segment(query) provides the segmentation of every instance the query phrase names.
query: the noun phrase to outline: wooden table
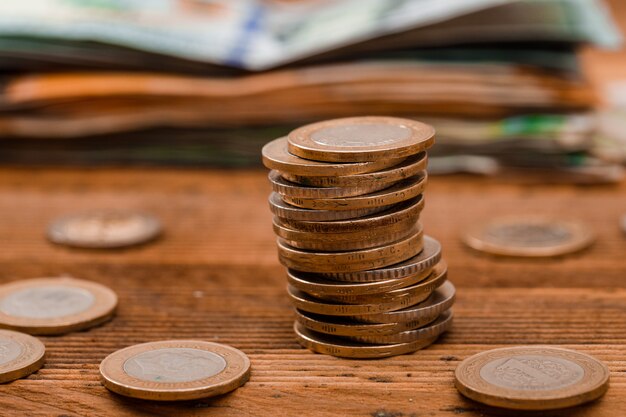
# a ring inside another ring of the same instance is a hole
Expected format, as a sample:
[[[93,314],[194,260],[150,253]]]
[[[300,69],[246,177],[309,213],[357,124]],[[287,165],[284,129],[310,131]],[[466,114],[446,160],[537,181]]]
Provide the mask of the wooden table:
[[[549,415],[617,417],[626,407],[626,236],[618,226],[618,217],[626,212],[626,185],[599,187],[505,185],[494,180],[463,178],[434,178],[428,186],[423,222],[426,232],[442,241],[450,279],[459,287],[454,328],[431,347],[414,354],[382,360],[348,360],[315,354],[299,347],[292,334],[293,313],[285,293],[285,274],[277,259],[266,200],[269,188],[263,171],[218,171],[0,169],[0,281],[66,274],[102,283],[118,292],[121,301],[117,318],[99,328],[59,337],[43,337],[49,356],[44,368],[26,379],[0,386],[0,415],[91,416],[169,415],[184,416],[258,416],[351,415],[381,417],[510,415],[461,398],[453,386],[453,372],[460,360],[476,352],[500,346],[537,343],[565,346],[589,353],[608,363],[613,375],[609,393],[597,403]],[[177,404],[160,404],[124,398],[108,392],[99,382],[98,365],[107,354],[131,344],[172,338],[191,338],[228,343],[248,353],[253,365],[252,378],[242,389],[217,399]],[[593,248],[574,256],[539,261],[497,258],[470,251],[459,242],[459,232],[476,221],[500,214],[533,212],[578,218],[594,228],[599,238]],[[46,242],[43,231],[50,220],[69,211],[105,207],[143,208],[160,216],[167,231],[160,241],[138,248],[112,252],[65,249]]]

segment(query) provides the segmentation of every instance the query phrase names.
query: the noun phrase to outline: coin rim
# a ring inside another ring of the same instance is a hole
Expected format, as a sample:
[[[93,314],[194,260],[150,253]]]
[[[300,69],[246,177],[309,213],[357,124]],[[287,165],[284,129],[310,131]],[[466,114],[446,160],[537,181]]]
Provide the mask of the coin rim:
[[[97,326],[111,319],[115,314],[118,304],[118,296],[113,290],[101,284],[91,281],[67,277],[44,277],[31,279],[15,281],[0,285],[0,300],[10,294],[20,290],[39,287],[43,285],[66,286],[88,290],[94,296],[94,302],[88,309],[71,315],[47,319],[37,319],[12,316],[0,311],[0,328],[14,330],[34,335],[60,335],[76,331],[83,330]]]
[[[610,377],[610,371],[605,364],[593,356],[574,350],[544,345],[531,345],[499,348],[481,352],[467,358],[458,365],[455,371],[455,384],[460,393],[473,400],[490,405],[503,408],[521,410],[550,410],[570,407],[592,401],[602,396],[608,389]],[[597,373],[601,376],[589,386],[589,380],[584,378],[579,383],[564,388],[541,391],[523,391],[503,388],[483,380],[479,375],[480,371],[487,361],[521,354],[529,354],[562,357],[576,363],[584,369],[586,377],[589,369],[587,365],[591,363],[596,366]],[[518,392],[529,394],[540,392],[551,396],[546,395],[534,398],[516,394]],[[582,363],[572,359],[572,355],[584,358],[586,362]],[[486,386],[477,386],[473,379],[477,379],[480,384]],[[475,372],[470,374],[467,370],[470,366]]]
[[[238,349],[227,345],[204,341],[183,339],[184,340],[170,340],[150,342],[134,345],[121,349],[110,354],[101,362],[99,369],[102,384],[111,391],[124,396],[141,399],[165,401],[179,401],[206,398],[227,393],[240,387],[248,381],[251,373],[251,364],[247,355]],[[215,375],[203,379],[179,383],[166,383],[171,385],[184,384],[192,385],[191,387],[179,388],[146,388],[146,384],[150,382],[128,375],[124,370],[123,365],[130,358],[138,354],[165,348],[189,348],[203,350],[219,355],[226,361],[226,367],[222,371]],[[242,369],[231,377],[218,383],[211,384],[210,380],[215,379],[228,370],[233,370]],[[234,367],[235,363],[239,367]]]
[[[5,383],[25,377],[39,370],[44,365],[46,357],[46,352],[45,345],[38,339],[30,335],[12,330],[0,329],[0,335],[4,335],[18,343],[22,346],[22,351],[18,357],[11,361],[4,364],[0,365],[0,383]]]

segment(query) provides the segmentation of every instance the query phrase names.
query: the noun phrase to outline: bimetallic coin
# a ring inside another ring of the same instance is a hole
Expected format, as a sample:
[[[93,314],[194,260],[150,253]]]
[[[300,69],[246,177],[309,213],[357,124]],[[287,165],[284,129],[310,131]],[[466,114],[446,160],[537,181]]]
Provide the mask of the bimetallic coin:
[[[150,215],[136,212],[112,211],[97,211],[72,215],[60,218],[52,222],[48,230],[48,237],[52,242],[68,246],[84,248],[119,248],[141,244],[157,238],[161,232],[161,224],[156,218]]]
[[[384,211],[363,217],[348,220],[328,221],[304,221],[292,220],[280,217],[275,217],[274,222],[281,226],[302,232],[321,234],[343,234],[363,231],[365,229],[374,229],[382,227],[389,226],[405,221],[409,218],[418,218],[424,207],[424,199],[422,194],[413,199],[402,202],[392,206]]]
[[[340,176],[307,176],[293,175],[286,173],[281,173],[282,176],[289,181],[303,185],[315,187],[351,187],[368,186],[377,183],[389,186],[393,183],[413,176],[426,169],[427,163],[427,159],[425,151],[405,159],[398,165],[379,171],[356,175]]]
[[[455,300],[455,288],[451,282],[447,281],[440,286],[423,302],[408,308],[378,314],[360,315],[351,317],[351,319],[367,323],[377,324],[388,323],[406,323],[413,328],[419,328],[424,321],[428,322],[431,321],[431,317],[437,317],[444,311],[450,309]]]
[[[422,251],[423,245],[421,224],[413,234],[406,238],[388,245],[375,248],[356,251],[342,252],[316,252],[300,250],[289,246],[281,238],[277,238],[279,261],[289,268],[304,272],[359,271],[380,268],[397,263],[412,257]]]
[[[278,193],[274,192],[270,194],[269,202],[270,208],[273,214],[281,218],[302,221],[314,221],[312,222],[326,221],[345,220],[374,214],[388,209],[390,207],[379,207],[365,208],[353,210],[318,210],[304,209],[285,203]]]
[[[28,376],[42,367],[45,361],[45,346],[37,339],[29,335],[8,330],[0,330],[0,383],[4,383]]]
[[[288,152],[288,142],[286,137],[277,139],[266,144],[262,150],[263,162],[266,167],[270,169],[275,169],[285,173],[302,176],[346,176],[364,173],[375,172],[401,163],[404,158],[383,158],[373,161],[353,163],[331,163],[314,161],[301,158]]]
[[[377,344],[388,344],[409,343],[425,339],[429,339],[440,336],[440,335],[449,330],[452,324],[453,316],[452,310],[448,310],[440,315],[434,322],[424,327],[405,331],[390,335],[381,335],[365,336],[361,335],[357,336],[351,336],[347,337],[358,342]]]
[[[360,343],[337,337],[311,331],[297,322],[294,325],[294,332],[299,343],[304,347],[316,352],[339,357],[361,359],[371,359],[382,358],[411,353],[431,345],[437,339],[435,338],[394,345],[377,345]]]
[[[118,300],[116,294],[108,288],[94,282],[68,278],[40,278],[12,282],[0,286],[0,327],[21,331],[31,334],[42,335],[57,335],[89,328],[100,324],[111,319],[114,315]]]
[[[353,320],[348,317],[341,317],[327,316],[296,310],[296,320],[306,328],[315,332],[338,336],[375,336],[396,334],[405,331],[425,326],[437,319],[439,314],[429,317],[424,316],[420,321],[389,323],[366,323]]]
[[[283,195],[282,198],[287,203],[297,207],[318,210],[332,210],[339,211],[388,206],[402,202],[416,197],[424,192],[427,182],[427,176],[425,170],[422,173],[410,178],[401,181],[388,188],[368,194],[342,198],[312,198],[294,197]]]
[[[368,116],[337,119],[310,124],[294,130],[288,134],[288,151],[292,154],[308,159],[318,161],[341,162],[352,162],[375,161],[380,159],[389,158],[407,157],[425,150],[434,144],[435,131],[431,126],[411,120],[391,117]]]
[[[418,254],[411,258],[399,263],[383,268],[362,271],[346,272],[325,272],[321,274],[327,278],[333,280],[351,282],[372,282],[393,279],[399,279],[431,268],[441,260],[441,246],[439,242],[433,238],[428,236],[424,236],[423,243],[423,250]]]
[[[477,250],[493,254],[507,256],[536,257],[546,257],[563,255],[581,250],[593,243],[594,235],[590,230],[580,223],[542,217],[521,217],[505,217],[493,220],[485,225],[473,228],[464,235],[463,240],[469,246]]]
[[[329,280],[318,274],[308,273],[292,270],[288,270],[287,275],[289,284],[307,293],[313,294],[321,298],[331,295],[358,295],[377,294],[410,286],[420,282],[430,277],[432,270],[426,270],[403,278],[380,281],[357,283],[335,281]]]
[[[447,266],[444,261],[440,261],[433,269],[433,273],[429,275],[427,279],[407,287],[397,289],[376,294],[358,295],[330,295],[324,296],[325,299],[348,304],[366,304],[380,302],[380,303],[408,296],[415,297],[419,295],[419,302],[424,300],[446,281],[447,277]]]
[[[101,379],[104,386],[112,391],[125,396],[143,399],[165,401],[189,400],[216,396],[232,391],[245,383],[250,377],[250,361],[244,353],[232,347],[220,344],[201,341],[185,340],[171,340],[139,344],[114,352],[103,360],[100,366]]]
[[[571,350],[546,346],[523,346],[495,349],[480,353],[466,359],[457,366],[455,373],[456,387],[465,396],[479,402],[498,407],[520,410],[546,410],[570,407],[597,399],[607,391],[609,380],[609,370],[603,363],[588,355]]]
[[[368,194],[387,188],[393,184],[387,183],[377,182],[366,185],[362,185],[353,187],[318,187],[304,186],[290,182],[282,177],[278,171],[273,170],[268,174],[268,178],[272,186],[273,191],[290,198],[298,197],[305,198],[339,198],[350,197]]]

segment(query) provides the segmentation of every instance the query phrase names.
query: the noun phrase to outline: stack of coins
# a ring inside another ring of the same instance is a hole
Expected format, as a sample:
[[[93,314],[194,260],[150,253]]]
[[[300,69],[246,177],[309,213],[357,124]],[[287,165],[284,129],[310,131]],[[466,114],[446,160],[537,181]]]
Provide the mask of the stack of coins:
[[[297,310],[294,329],[299,342],[311,350],[336,356],[356,358],[374,358],[409,353],[429,345],[451,325],[455,288],[446,279],[447,266],[441,258],[441,245],[434,239],[424,235],[419,217],[424,205],[423,193],[427,182],[426,151],[434,142],[433,127],[415,121],[388,117],[357,117],[332,120],[308,125],[290,132],[288,136],[268,143],[263,150],[264,164],[272,170],[268,176],[274,190],[269,199],[270,208],[274,215],[273,227],[276,234],[280,262],[288,268],[288,294]]]

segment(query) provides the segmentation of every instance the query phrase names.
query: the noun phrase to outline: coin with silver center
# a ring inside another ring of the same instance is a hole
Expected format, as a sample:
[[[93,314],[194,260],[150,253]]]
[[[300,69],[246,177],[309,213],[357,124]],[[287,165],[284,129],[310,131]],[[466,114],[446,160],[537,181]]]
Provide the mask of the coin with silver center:
[[[498,407],[520,410],[546,410],[570,407],[597,399],[607,391],[609,380],[609,370],[602,362],[588,355],[572,350],[546,346],[522,346],[494,349],[471,356],[459,364],[455,371],[456,387],[465,396],[479,402]]]
[[[52,222],[47,233],[49,240],[55,243],[72,247],[102,249],[120,248],[145,243],[158,237],[161,232],[161,224],[155,217],[144,213],[111,210],[113,211],[96,211],[62,217]]]
[[[139,344],[114,352],[103,360],[100,366],[101,381],[106,388],[121,395],[148,400],[168,401],[189,400],[210,397],[227,393],[245,384],[250,375],[250,361],[244,353],[230,346],[209,342],[189,340],[171,340]]]
[[[581,250],[592,244],[594,240],[594,233],[581,223],[539,216],[512,216],[495,219],[484,225],[473,227],[463,236],[463,241],[473,249],[493,254],[507,256],[534,257],[546,257],[563,255]]]
[[[88,281],[62,277],[60,278],[42,278],[16,281],[0,286],[0,327],[21,331],[31,334],[44,335],[57,335],[89,328],[100,324],[112,318],[115,312],[118,299],[116,294],[108,288],[97,283]]]
[[[45,346],[37,339],[29,335],[9,330],[0,330],[0,383],[12,381],[27,376],[41,368],[45,361]]]

